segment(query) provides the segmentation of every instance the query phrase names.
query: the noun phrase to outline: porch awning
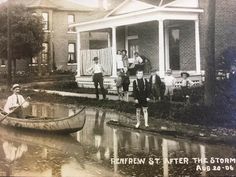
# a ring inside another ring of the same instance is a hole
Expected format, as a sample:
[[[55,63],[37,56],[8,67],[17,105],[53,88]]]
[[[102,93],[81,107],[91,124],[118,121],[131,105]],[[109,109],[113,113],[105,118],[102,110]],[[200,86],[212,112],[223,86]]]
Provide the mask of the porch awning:
[[[199,13],[203,13],[203,9],[198,8],[194,7],[176,7],[176,4],[174,7],[170,7],[166,5],[164,6],[156,6],[134,0],[133,1],[129,1],[127,0],[120,5],[125,7],[123,9],[119,6],[104,17],[104,18],[94,20],[70,25],[70,27],[76,27],[77,31],[78,32],[82,32],[103,29],[108,28],[128,25],[146,22],[150,21],[169,20],[197,20],[198,18]],[[140,3],[135,5],[139,8],[138,12],[137,10],[133,10],[131,7],[137,7],[131,4],[125,4],[125,2],[130,3]],[[127,7],[130,7],[130,11],[129,10]]]

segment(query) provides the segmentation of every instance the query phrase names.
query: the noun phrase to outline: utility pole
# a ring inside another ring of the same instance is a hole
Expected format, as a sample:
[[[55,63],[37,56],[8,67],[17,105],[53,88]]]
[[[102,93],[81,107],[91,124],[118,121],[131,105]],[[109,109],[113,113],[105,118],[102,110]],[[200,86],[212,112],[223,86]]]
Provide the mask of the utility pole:
[[[215,20],[216,4],[216,0],[207,0],[207,17],[206,15],[207,23],[207,27],[206,36],[205,41],[206,39],[205,45],[206,43],[205,50],[205,59],[206,63],[205,68],[205,98],[204,96],[205,105],[209,106],[213,106],[215,103],[216,82],[215,65]]]
[[[10,0],[8,0],[7,5],[7,53],[8,69],[8,73],[7,82],[9,87],[11,86],[12,82],[12,54],[11,39],[11,11],[10,13],[11,4]]]

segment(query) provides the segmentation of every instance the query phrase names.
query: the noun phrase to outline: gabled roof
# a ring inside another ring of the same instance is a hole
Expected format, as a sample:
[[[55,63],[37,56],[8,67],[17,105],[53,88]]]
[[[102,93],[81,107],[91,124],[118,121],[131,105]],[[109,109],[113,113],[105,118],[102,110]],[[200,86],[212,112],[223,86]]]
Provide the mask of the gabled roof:
[[[199,3],[198,0],[177,0],[173,1],[164,5],[164,7],[178,7],[193,8],[197,8],[199,7]]]
[[[114,16],[118,15],[131,13],[133,12],[145,10],[150,9],[158,7],[156,6],[142,1],[136,0],[126,0],[124,1],[110,12],[104,17],[113,16]]]
[[[61,10],[78,11],[90,11],[94,10],[93,8],[82,5],[77,2],[73,0],[12,0],[17,4],[22,4],[29,8],[43,8],[54,9]]]
[[[50,8],[54,9],[52,8],[57,8],[57,5],[52,2],[48,0],[33,0],[35,1],[31,1],[31,2],[27,4],[27,7],[32,8]]]

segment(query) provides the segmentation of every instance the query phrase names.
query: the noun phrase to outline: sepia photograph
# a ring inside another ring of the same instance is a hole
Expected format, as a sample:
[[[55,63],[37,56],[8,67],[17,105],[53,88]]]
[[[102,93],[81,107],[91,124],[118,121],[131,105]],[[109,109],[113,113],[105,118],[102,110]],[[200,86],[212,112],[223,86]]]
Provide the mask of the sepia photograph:
[[[236,177],[236,0],[230,0],[0,0],[0,176],[5,177]]]

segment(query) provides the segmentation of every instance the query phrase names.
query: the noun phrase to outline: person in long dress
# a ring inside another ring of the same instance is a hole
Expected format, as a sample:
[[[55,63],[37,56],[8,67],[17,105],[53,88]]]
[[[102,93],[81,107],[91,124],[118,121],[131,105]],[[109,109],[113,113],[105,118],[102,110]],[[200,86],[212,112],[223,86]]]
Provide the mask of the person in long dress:
[[[157,73],[157,69],[152,69],[151,71],[151,75],[149,80],[151,92],[152,97],[154,101],[160,101],[161,99],[161,88],[162,84],[160,76]]]

